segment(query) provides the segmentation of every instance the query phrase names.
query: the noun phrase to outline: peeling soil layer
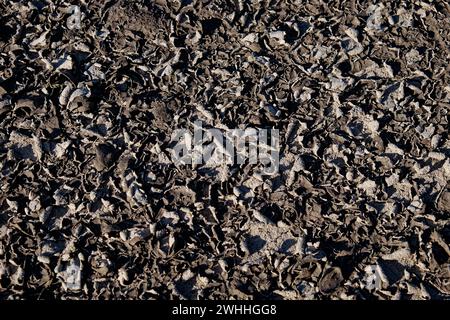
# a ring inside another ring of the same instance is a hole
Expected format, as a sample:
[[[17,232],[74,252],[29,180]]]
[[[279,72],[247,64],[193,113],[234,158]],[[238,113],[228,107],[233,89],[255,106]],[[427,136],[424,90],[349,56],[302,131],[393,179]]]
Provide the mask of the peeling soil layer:
[[[431,299],[450,299],[450,64],[450,7],[447,1],[380,1],[374,4],[363,1],[256,1],[144,0],[124,1],[0,0],[0,299]],[[182,166],[171,161],[171,136],[177,128],[191,130],[194,121],[202,121],[204,127],[231,130],[237,128],[274,128],[280,130],[280,165],[277,174],[264,175],[260,164]]]

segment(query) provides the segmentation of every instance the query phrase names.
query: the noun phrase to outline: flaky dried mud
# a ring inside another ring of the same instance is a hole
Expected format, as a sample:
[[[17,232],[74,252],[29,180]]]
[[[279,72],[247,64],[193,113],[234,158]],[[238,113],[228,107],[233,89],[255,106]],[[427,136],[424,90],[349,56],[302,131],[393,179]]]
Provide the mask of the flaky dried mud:
[[[450,87],[449,79],[450,7],[446,1],[381,1],[371,4],[361,1],[201,1],[63,1],[59,0],[21,1],[0,0],[0,297],[4,299],[206,299],[447,299],[450,295],[450,144],[449,131]],[[169,162],[170,136],[176,128],[189,128],[196,119],[213,128],[277,128],[281,133],[279,174],[262,176],[257,165],[181,166]]]

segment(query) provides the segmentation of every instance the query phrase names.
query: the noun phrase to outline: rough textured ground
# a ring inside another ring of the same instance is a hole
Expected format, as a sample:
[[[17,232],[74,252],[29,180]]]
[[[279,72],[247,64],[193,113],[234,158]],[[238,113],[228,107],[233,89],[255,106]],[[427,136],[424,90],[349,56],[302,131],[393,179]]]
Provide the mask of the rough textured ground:
[[[68,1],[52,0],[30,1],[0,0],[0,298],[149,299],[161,298],[214,299],[444,299],[450,297],[450,148],[449,125],[450,97],[450,7],[447,1],[329,1],[169,1]],[[186,128],[197,119],[214,128],[278,128],[281,133],[281,165],[277,176],[259,176],[257,165],[236,165],[217,168],[176,166],[167,162],[170,135],[175,128]]]

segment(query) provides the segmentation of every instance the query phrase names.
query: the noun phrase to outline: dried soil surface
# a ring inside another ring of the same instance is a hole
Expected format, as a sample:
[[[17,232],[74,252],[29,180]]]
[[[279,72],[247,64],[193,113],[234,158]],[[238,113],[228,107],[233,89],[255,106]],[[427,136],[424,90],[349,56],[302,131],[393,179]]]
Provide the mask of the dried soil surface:
[[[123,1],[0,0],[0,299],[229,299],[445,299],[450,297],[450,151],[449,124],[450,98],[450,7],[447,1],[330,1],[207,1],[193,0]],[[170,138],[176,128],[188,128],[198,119],[211,128],[275,128],[280,130],[280,167],[277,175],[261,175],[260,164],[183,167],[170,161]]]

